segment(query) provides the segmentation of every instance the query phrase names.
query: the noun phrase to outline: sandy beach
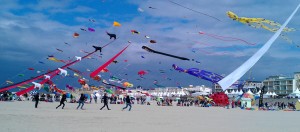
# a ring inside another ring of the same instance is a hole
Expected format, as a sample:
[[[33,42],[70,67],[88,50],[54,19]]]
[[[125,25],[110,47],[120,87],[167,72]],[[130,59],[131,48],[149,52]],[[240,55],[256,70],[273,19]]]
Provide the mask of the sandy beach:
[[[142,132],[165,131],[180,132],[187,131],[192,132],[197,131],[214,132],[218,131],[227,132],[264,132],[268,131],[277,132],[288,132],[297,131],[298,122],[297,122],[300,116],[299,112],[271,111],[256,111],[242,110],[238,108],[234,109],[228,109],[217,107],[204,108],[200,107],[159,106],[153,105],[150,106],[134,104],[132,110],[133,111],[121,110],[124,105],[114,104],[109,106],[112,110],[109,111],[105,109],[101,111],[99,109],[103,104],[85,104],[86,110],[75,110],[77,104],[67,103],[65,109],[54,109],[59,104],[58,102],[52,103],[41,102],[38,109],[34,109],[34,102],[25,101],[23,102],[0,102],[0,120],[0,132],[42,132],[74,132],[78,131],[103,132],[117,132],[121,131],[126,132]]]

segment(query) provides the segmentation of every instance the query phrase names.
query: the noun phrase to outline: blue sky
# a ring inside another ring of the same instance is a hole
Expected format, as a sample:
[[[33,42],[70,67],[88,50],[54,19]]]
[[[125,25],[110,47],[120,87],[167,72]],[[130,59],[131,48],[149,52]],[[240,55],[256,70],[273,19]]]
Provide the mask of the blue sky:
[[[117,34],[120,38],[104,49],[102,59],[95,55],[93,59],[84,60],[71,67],[88,74],[87,69],[94,70],[127,45],[127,41],[131,41],[132,45],[117,59],[119,63],[108,66],[110,73],[101,73],[104,79],[108,80],[109,76],[113,75],[132,83],[136,86],[153,87],[153,81],[157,80],[160,85],[169,86],[187,86],[191,84],[196,85],[211,85],[211,83],[180,72],[172,70],[172,63],[185,68],[197,68],[217,73],[226,76],[239,66],[258,50],[274,33],[265,30],[253,28],[230,19],[226,15],[226,11],[233,11],[239,16],[264,18],[281,23],[289,16],[298,3],[294,0],[252,1],[254,0],[233,1],[221,0],[217,1],[199,0],[173,0],[173,1],[198,11],[217,17],[220,21],[208,17],[177,6],[166,0],[78,0],[74,1],[70,0],[61,1],[57,0],[1,0],[0,5],[0,56],[1,68],[0,85],[5,86],[6,79],[16,82],[38,75],[37,71],[55,69],[65,64],[53,62],[46,60],[48,55],[54,55],[56,58],[66,60],[75,56],[85,56],[80,50],[92,51],[91,45],[102,46],[111,41],[105,33],[105,31]],[[299,71],[299,49],[296,45],[300,42],[298,35],[299,30],[287,34],[295,43],[291,45],[279,37],[264,57],[252,68],[252,77],[256,80],[262,80],[271,75],[281,75],[292,76],[293,72]],[[193,59],[201,62],[200,64],[192,61],[184,61],[149,53],[141,49],[144,44],[154,49],[168,53]],[[218,40],[211,37],[199,35],[198,31],[225,36],[240,38],[256,44],[254,47],[241,42],[231,42]],[[53,81],[61,88],[68,84],[78,87],[77,78],[57,76]],[[299,29],[299,13],[298,12],[287,27]],[[149,70],[148,74],[141,78],[136,73],[141,70]],[[94,28],[97,32],[84,32],[79,28]],[[158,42],[155,44],[150,44],[148,39],[144,38],[145,34]],[[121,23],[122,27],[112,27],[113,20]],[[74,32],[80,33],[79,39],[71,37]],[[140,34],[130,34],[133,29],[139,31]],[[101,85],[91,80],[85,76],[93,85]],[[61,49],[65,52],[58,52],[56,48]],[[242,79],[248,79],[248,73]],[[29,71],[30,66],[36,71]],[[64,42],[68,42],[71,46],[65,45]],[[24,77],[16,76],[23,73]],[[45,64],[37,63],[42,60]],[[94,19],[95,23],[88,20]],[[74,73],[69,70],[70,75]],[[138,11],[139,7],[143,12]]]

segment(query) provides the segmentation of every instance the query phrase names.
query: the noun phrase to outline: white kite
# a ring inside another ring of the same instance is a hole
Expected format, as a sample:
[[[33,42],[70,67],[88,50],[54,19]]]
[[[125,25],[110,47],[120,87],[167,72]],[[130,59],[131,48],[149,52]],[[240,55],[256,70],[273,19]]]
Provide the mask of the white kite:
[[[57,69],[60,70],[60,75],[61,75],[65,74],[63,75],[67,76],[67,71],[63,69],[59,68]]]
[[[280,28],[281,29],[277,30],[275,34],[264,44],[262,48],[261,48],[250,58],[234,71],[230,74],[218,82],[218,83],[222,88],[224,90],[228,88],[235,82],[243,76],[251,67],[255,65],[258,60],[266,53],[273,43],[279,36],[283,30],[296,13],[300,6],[300,3],[294,11]]]

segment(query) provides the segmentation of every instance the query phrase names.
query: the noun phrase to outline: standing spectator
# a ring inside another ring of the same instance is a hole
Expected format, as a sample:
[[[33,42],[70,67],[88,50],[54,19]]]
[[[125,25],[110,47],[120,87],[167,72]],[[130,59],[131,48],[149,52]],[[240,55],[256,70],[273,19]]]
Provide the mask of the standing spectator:
[[[37,93],[34,95],[35,103],[35,108],[39,107],[38,106],[39,100],[39,93]]]

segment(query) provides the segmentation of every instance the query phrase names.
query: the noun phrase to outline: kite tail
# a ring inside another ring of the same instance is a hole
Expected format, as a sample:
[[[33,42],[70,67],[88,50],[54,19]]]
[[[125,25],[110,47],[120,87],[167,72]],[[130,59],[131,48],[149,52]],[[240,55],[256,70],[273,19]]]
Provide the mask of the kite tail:
[[[113,57],[101,66],[90,74],[90,77],[93,78],[94,77],[101,71],[111,63],[120,55],[131,45],[129,43],[126,47]]]

